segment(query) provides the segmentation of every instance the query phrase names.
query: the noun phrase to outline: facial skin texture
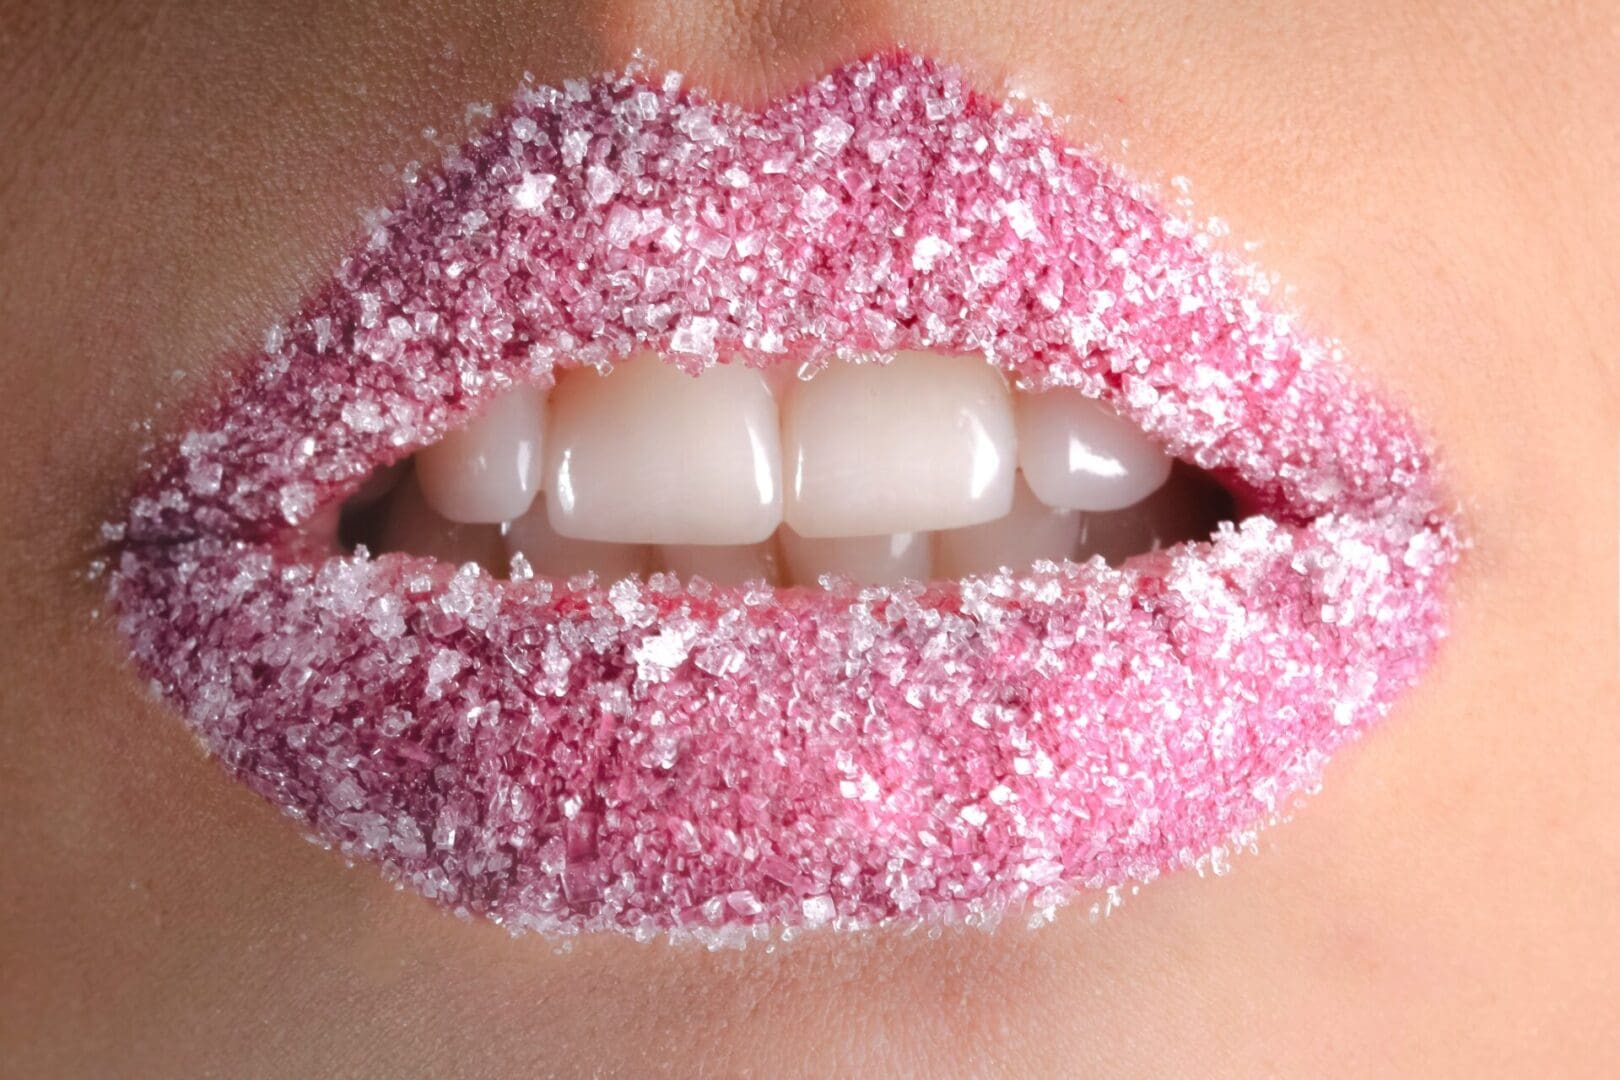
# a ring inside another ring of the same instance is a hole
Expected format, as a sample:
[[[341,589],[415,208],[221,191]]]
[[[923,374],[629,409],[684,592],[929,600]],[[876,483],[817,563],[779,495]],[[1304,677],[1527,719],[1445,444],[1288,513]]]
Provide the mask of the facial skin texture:
[[[1620,10],[1515,4],[975,4],[457,4],[400,14],[394,5],[14,5],[0,20],[0,508],[0,815],[8,824],[0,917],[0,1054],[18,1075],[647,1073],[1102,1074],[1595,1074],[1620,1053],[1612,1006],[1620,996],[1619,675],[1616,566],[1620,224],[1612,189],[1620,158],[1611,110],[1620,93]],[[559,955],[546,941],[458,920],[303,841],[296,828],[202,757],[185,730],[128,675],[115,634],[90,619],[102,589],[83,580],[100,524],[121,505],[140,447],[221,376],[217,357],[246,346],[327,272],[360,227],[356,210],[389,201],[400,167],[464,136],[467,103],[505,100],[526,70],[544,82],[622,65],[637,48],[717,94],[753,103],[892,41],[960,65],[986,90],[1018,89],[1052,103],[1070,132],[1148,178],[1191,177],[1197,214],[1217,214],[1295,289],[1294,305],[1433,427],[1477,542],[1459,577],[1454,633],[1436,668],[1378,732],[1333,762],[1323,792],[1221,881],[1182,875],[1155,884],[1098,924],[1074,907],[1045,931],[817,939],[738,956],[600,940]]]

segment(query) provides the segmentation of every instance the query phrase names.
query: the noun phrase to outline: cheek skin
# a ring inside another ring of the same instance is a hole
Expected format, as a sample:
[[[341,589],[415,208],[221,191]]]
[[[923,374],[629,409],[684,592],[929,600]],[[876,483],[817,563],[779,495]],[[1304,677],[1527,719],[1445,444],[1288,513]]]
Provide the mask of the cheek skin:
[[[1606,897],[1614,895],[1617,735],[1600,721],[1616,703],[1614,369],[1600,361],[1620,324],[1599,268],[1620,262],[1611,204],[1599,181],[1617,165],[1602,106],[1617,94],[1612,44],[1576,25],[1477,18],[1471,60],[1450,42],[1465,13],[1320,9],[1292,22],[1270,11],[1140,14],[1123,7],[844,7],[845,20],[778,4],[739,16],[726,5],[672,17],[663,5],[623,4],[600,12],[425,13],[395,27],[381,10],[292,16],[233,13],[147,24],[159,56],[123,93],[97,87],[71,119],[54,100],[10,107],[44,118],[2,203],[28,207],[5,267],[3,410],[3,443],[17,465],[0,486],[7,519],[39,523],[34,535],[4,539],[3,708],[0,797],[26,888],[0,894],[0,967],[33,973],[30,990],[0,990],[0,1016],[40,1035],[22,1062],[61,1063],[66,1053],[239,1071],[247,1061],[442,1071],[472,1064],[637,1071],[671,1059],[731,1070],[1104,1071],[1308,1071],[1335,1060],[1366,1071],[1545,1067],[1574,1072],[1604,1058],[1601,972],[1620,959]],[[558,956],[544,943],[453,920],[318,850],[197,754],[175,719],[133,691],[108,628],[83,629],[100,591],[69,576],[120,494],[143,434],[129,425],[199,392],[213,356],[253,337],[342,250],[358,207],[383,202],[393,182],[380,166],[433,155],[418,129],[458,132],[466,102],[502,99],[525,68],[541,79],[622,64],[633,45],[725,93],[766,96],[892,36],[961,64],[990,87],[1011,76],[1141,175],[1190,175],[1200,211],[1221,213],[1370,370],[1431,423],[1455,474],[1478,545],[1461,581],[1455,634],[1438,667],[1384,728],[1329,770],[1326,790],[1226,880],[1166,879],[1096,926],[1078,909],[1042,934],[800,945],[779,955],[710,956],[597,941]],[[87,30],[92,67],[116,71],[135,16]],[[1543,89],[1550,70],[1567,73],[1569,97]]]

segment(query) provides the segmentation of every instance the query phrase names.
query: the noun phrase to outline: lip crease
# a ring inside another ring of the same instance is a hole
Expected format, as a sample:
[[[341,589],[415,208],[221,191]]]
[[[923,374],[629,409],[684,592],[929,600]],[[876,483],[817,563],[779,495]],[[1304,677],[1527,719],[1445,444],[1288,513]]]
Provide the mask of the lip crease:
[[[1422,672],[1445,632],[1445,583],[1463,545],[1416,421],[1350,376],[1333,342],[1311,336],[1274,300],[1272,282],[1092,153],[1064,144],[1045,115],[991,102],[942,65],[902,52],[855,63],[755,114],[681,91],[679,77],[642,71],[521,91],[507,111],[369,222],[357,248],[139,481],[126,513],[108,527],[111,597],[136,666],[230,772],[331,844],[453,910],[556,936],[608,930],[733,946],[802,927],[1046,919],[1081,890],[1120,890],[1178,868],[1216,866],[1315,784],[1330,753],[1374,723]],[[503,389],[644,348],[694,371],[718,360],[803,364],[903,348],[980,352],[1028,387],[1073,385],[1112,404],[1172,451],[1240,488],[1250,516],[1203,541],[1109,565],[1043,564],[1033,572],[884,588],[721,588],[675,580],[508,579],[407,555],[312,555],[305,528],[383,465],[435,441]]]

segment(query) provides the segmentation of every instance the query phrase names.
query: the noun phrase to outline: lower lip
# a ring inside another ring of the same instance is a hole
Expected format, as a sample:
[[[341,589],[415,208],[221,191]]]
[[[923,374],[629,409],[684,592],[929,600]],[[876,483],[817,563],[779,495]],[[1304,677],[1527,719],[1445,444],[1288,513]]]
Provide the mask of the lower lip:
[[[1217,255],[1114,172],[1060,144],[1039,122],[993,108],[933,66],[903,56],[852,66],[757,120],[772,137],[730,152],[751,185],[713,167],[635,205],[624,177],[580,160],[557,166],[583,231],[555,242],[550,261],[464,260],[450,241],[503,159],[523,118],[560,145],[621,109],[656,107],[645,157],[670,165],[715,131],[736,136],[741,120],[620,79],[561,94],[531,93],[440,182],[428,181],[288,329],[275,332],[255,371],[154,471],[118,527],[111,587],[136,663],[234,775],[332,842],[435,900],[524,930],[691,935],[720,946],[788,927],[1046,918],[1077,891],[1151,880],[1245,838],[1315,782],[1331,751],[1372,724],[1425,668],[1444,630],[1443,589],[1460,544],[1416,429],[1265,308],[1249,272]],[[814,358],[844,346],[985,351],[1020,376],[1087,386],[1185,455],[1251,489],[1259,514],[1205,542],[1131,561],[889,590],[682,590],[671,578],[582,587],[539,579],[508,581],[403,556],[298,559],[294,525],[475,407],[502,375],[544,379],[559,352],[622,353],[638,341],[709,363],[719,345]],[[604,233],[663,200],[696,196],[716,208],[665,249],[650,236],[636,273],[676,271],[662,329],[631,324],[638,298],[591,293],[616,267],[596,265],[588,282],[552,281],[516,336],[488,335],[513,309],[475,303],[521,274],[546,275],[569,250],[628,258]],[[876,294],[861,283],[833,218],[865,192],[900,241],[865,222],[864,232],[906,255]],[[984,175],[939,181],[908,205],[905,171],[941,142]],[[478,379],[461,378],[452,348],[392,351],[405,331],[483,336]],[[859,129],[884,95],[942,113],[936,123],[897,124],[880,153]],[[1024,307],[1002,312],[1006,289],[974,288],[995,247]],[[987,175],[1011,171],[1024,198],[986,202]],[[781,254],[749,277],[739,235]],[[390,293],[403,264],[418,276],[415,310]],[[1108,217],[1042,209],[1053,190]],[[681,262],[713,235],[731,240],[706,263]],[[841,211],[806,201],[816,191],[849,193]],[[791,141],[798,163],[771,164]]]

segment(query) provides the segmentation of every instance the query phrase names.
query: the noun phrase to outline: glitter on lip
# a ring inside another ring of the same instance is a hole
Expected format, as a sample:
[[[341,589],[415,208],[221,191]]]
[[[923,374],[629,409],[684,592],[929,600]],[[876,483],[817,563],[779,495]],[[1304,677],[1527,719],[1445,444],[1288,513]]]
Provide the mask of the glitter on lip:
[[[1062,143],[1045,120],[992,103],[931,61],[894,54],[852,65],[757,114],[707,102],[637,73],[524,91],[494,125],[409,189],[296,317],[272,331],[237,383],[151,471],[110,535],[118,549],[109,584],[136,664],[231,772],[326,839],[434,900],[523,930],[689,935],[724,946],[782,927],[1045,917],[1077,890],[1152,880],[1252,831],[1313,783],[1331,751],[1375,721],[1424,669],[1444,631],[1443,586],[1461,545],[1412,420],[1348,377],[1330,343],[1304,336],[1267,298],[1269,282],[1092,155]],[[648,346],[694,368],[740,351],[756,362],[817,362],[831,355],[905,348],[981,351],[1030,385],[1076,385],[1111,402],[1179,455],[1241,484],[1259,513],[1212,539],[1109,568],[1099,563],[899,589],[741,590],[651,582],[504,580],[407,556],[309,558],[296,527],[352,490],[369,470],[435,440],[494,392],[565,365],[606,362]]]

